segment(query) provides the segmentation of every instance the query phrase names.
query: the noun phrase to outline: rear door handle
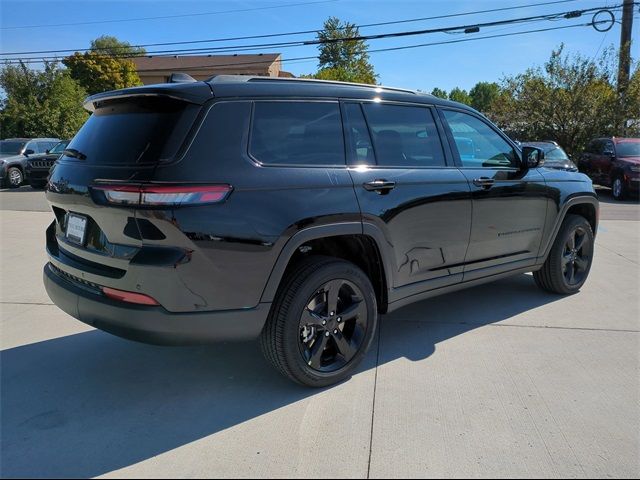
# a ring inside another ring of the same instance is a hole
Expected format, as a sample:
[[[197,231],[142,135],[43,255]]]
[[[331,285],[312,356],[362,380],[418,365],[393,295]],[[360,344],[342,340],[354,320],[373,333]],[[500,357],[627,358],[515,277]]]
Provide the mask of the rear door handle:
[[[390,192],[394,188],[396,184],[392,181],[388,181],[384,179],[377,179],[363,184],[363,188],[368,191],[374,191],[379,194],[386,194]]]
[[[481,177],[473,180],[473,184],[478,187],[481,187],[487,189],[491,188],[494,185],[495,181],[494,179],[487,177]]]

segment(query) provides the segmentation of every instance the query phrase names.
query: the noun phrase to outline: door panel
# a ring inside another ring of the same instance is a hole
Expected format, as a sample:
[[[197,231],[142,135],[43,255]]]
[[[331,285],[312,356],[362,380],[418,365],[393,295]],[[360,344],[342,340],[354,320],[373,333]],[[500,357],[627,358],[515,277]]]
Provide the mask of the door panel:
[[[549,193],[542,175],[535,169],[520,170],[520,158],[510,142],[485,120],[468,112],[442,109],[442,116],[454,154],[471,189],[473,209],[471,238],[465,260],[464,281],[522,266],[513,262],[534,262],[542,239]]]
[[[343,106],[351,175],[365,223],[373,223],[382,231],[393,254],[393,291],[390,300],[461,281],[464,259],[469,239],[471,222],[471,204],[469,186],[463,174],[454,165],[447,165],[433,115],[428,108],[377,104],[365,105],[366,118],[359,104],[348,103]]]

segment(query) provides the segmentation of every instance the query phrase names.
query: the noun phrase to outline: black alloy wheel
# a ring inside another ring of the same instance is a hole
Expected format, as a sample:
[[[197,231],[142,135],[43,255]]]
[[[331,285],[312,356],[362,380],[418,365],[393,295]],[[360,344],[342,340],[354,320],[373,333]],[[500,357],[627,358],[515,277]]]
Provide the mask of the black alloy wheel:
[[[377,326],[377,302],[375,292],[369,277],[355,264],[338,258],[314,255],[301,260],[290,270],[281,284],[260,337],[262,350],[267,360],[286,377],[304,386],[321,387],[335,384],[351,376],[365,356],[372,342]]]
[[[312,369],[324,372],[332,372],[344,367],[354,356],[362,345],[367,329],[367,311],[362,292],[354,283],[344,279],[336,279],[328,282],[315,292],[303,310],[300,320],[300,352],[304,360]]]

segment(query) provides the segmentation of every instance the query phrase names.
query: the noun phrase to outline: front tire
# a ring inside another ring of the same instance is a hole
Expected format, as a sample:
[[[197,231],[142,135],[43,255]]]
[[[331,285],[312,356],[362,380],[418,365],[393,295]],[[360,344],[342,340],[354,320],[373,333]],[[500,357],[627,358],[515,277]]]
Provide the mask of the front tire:
[[[594,235],[590,224],[583,216],[568,214],[565,218],[547,258],[541,269],[534,273],[534,279],[539,287],[549,292],[565,295],[576,293],[584,284],[587,278],[592,264],[594,245]]]
[[[6,182],[9,188],[17,188],[21,186],[24,181],[24,177],[21,170],[16,167],[11,167],[7,170],[6,177]]]
[[[612,188],[612,194],[615,200],[621,201],[625,199],[626,195],[626,186],[622,177],[618,176],[613,180],[611,188]]]
[[[262,351],[269,362],[286,377],[302,385],[313,387],[323,387],[337,383],[351,376],[364,357],[372,342],[377,326],[377,305],[373,286],[364,272],[352,263],[331,257],[312,256],[299,263],[287,276],[280,287],[261,336]]]

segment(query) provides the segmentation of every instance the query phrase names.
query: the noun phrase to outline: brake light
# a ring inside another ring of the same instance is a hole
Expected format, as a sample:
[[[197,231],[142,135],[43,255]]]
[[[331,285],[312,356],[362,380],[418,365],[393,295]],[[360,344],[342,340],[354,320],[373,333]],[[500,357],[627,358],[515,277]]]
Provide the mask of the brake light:
[[[102,287],[103,293],[109,298],[120,301],[137,304],[144,305],[160,305],[157,301],[150,296],[138,293],[125,291],[120,290],[107,287]]]
[[[216,203],[224,201],[232,190],[231,185],[184,185],[166,184],[162,185],[101,184],[91,187],[95,190],[101,191],[104,195],[107,203],[130,206],[184,206]]]

